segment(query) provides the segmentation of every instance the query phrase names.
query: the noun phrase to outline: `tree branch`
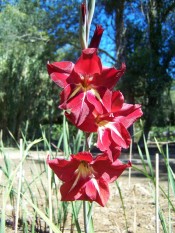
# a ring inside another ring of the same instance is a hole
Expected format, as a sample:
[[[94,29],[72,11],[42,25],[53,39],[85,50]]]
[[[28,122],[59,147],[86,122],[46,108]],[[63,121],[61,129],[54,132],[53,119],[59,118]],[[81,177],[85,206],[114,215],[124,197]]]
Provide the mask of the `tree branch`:
[[[166,19],[166,18],[171,11],[175,8],[175,0],[174,1],[169,7],[164,10],[162,17],[162,21],[163,23]]]
[[[106,50],[99,48],[99,51],[103,53],[109,57],[110,59],[116,63],[117,61],[117,59],[109,54]]]

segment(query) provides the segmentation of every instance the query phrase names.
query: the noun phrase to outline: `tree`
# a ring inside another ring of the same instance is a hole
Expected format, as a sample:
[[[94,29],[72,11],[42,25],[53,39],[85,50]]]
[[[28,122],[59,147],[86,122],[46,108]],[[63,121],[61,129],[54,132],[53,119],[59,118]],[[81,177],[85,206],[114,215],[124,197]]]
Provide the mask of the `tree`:
[[[0,13],[0,28],[1,32],[0,39],[0,61],[1,65],[0,76],[0,127],[3,131],[6,137],[8,128],[12,132],[16,139],[20,138],[21,130],[24,130],[27,121],[29,130],[29,138],[39,134],[39,128],[42,123],[46,124],[59,121],[59,113],[51,109],[57,109],[58,101],[58,88],[53,86],[47,73],[46,66],[48,60],[53,61],[65,59],[69,56],[69,60],[74,56],[78,56],[75,52],[74,47],[78,38],[75,37],[75,28],[78,28],[78,4],[67,4],[63,6],[61,1],[55,1],[54,5],[45,1],[39,0],[30,1],[26,4],[26,0],[19,0],[17,1],[8,3],[4,3],[3,8]],[[70,18],[67,13],[71,10],[75,11]],[[56,101],[52,102],[54,98]]]
[[[115,38],[116,47],[117,63],[121,63],[121,61],[125,60],[127,67],[127,71],[124,78],[121,81],[119,87],[123,92],[127,101],[131,103],[135,103],[135,100],[142,103],[144,112],[144,132],[147,138],[150,129],[152,125],[162,125],[166,123],[165,115],[168,111],[171,112],[171,109],[165,110],[164,106],[165,102],[165,98],[170,103],[169,91],[171,86],[172,77],[170,72],[166,72],[170,67],[175,65],[172,62],[174,58],[175,44],[174,36],[175,32],[174,27],[170,19],[174,13],[175,6],[174,1],[157,1],[153,0],[149,1],[143,1],[137,0],[133,1],[127,0],[123,0],[119,1],[102,1],[105,5],[107,13],[113,13],[115,16],[114,20],[115,24],[116,40]],[[173,105],[169,105],[170,108]]]

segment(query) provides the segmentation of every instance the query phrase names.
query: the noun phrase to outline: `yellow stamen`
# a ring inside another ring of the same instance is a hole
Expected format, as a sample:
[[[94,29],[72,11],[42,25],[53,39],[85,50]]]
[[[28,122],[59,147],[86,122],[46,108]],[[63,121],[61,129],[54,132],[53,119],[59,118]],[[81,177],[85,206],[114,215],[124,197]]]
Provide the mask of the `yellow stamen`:
[[[81,86],[79,86],[76,88],[75,89],[71,94],[72,95],[70,95],[68,100],[75,96],[79,91],[81,88]]]
[[[94,170],[93,169],[87,162],[83,161],[82,161],[78,167],[78,170],[77,168],[76,173],[80,175],[80,177],[85,178],[88,176],[93,176]]]
[[[69,193],[77,184],[80,178],[86,179],[84,178],[88,177],[93,178],[95,173],[94,169],[85,161],[81,161],[80,164],[75,172],[76,175],[77,173],[77,176],[70,190],[69,189]]]
[[[97,123],[99,127],[101,127],[107,125],[109,122],[106,120],[102,120],[104,121],[101,121]]]

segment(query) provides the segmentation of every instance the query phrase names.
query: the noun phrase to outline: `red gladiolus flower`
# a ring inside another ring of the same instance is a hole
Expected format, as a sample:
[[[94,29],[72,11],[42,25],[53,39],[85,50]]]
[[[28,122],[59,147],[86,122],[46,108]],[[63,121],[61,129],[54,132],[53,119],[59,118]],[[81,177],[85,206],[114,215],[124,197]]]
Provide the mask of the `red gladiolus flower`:
[[[127,128],[133,124],[138,118],[142,116],[141,106],[137,104],[133,105],[124,103],[124,98],[121,92],[117,91],[114,92],[107,90],[103,96],[102,100],[103,104],[103,113],[98,112],[98,108],[94,109],[92,113],[88,115],[85,121],[80,125],[76,125],[73,114],[66,113],[66,117],[74,124],[83,131],[88,132],[98,132],[97,147],[102,151],[106,151],[109,155],[110,159],[115,160],[118,156],[115,155],[114,151],[118,151],[119,148],[128,148],[131,141],[129,131],[128,133]]]
[[[51,78],[56,84],[64,89],[61,94],[61,103],[59,107],[62,109],[69,110],[74,116],[76,125],[81,125],[89,113],[92,109],[91,104],[94,108],[98,108],[98,111],[101,112],[101,102],[103,105],[102,98],[103,94],[106,89],[112,89],[116,83],[123,74],[125,70],[125,65],[123,64],[120,70],[113,68],[109,68],[103,67],[100,59],[97,55],[97,48],[89,48],[84,50],[75,65],[71,62],[57,62],[47,65],[49,76],[50,74]]]
[[[48,159],[47,162],[51,168],[58,177],[63,183],[60,189],[62,197],[61,201],[85,200],[90,202],[94,201],[103,206],[105,205],[109,198],[109,187],[108,183],[115,181],[121,174],[126,168],[131,166],[131,163],[125,164],[118,160],[111,162],[106,154],[102,154],[94,159],[91,153],[87,152],[81,152],[77,154],[70,156],[70,160],[67,160],[58,158],[51,160]]]

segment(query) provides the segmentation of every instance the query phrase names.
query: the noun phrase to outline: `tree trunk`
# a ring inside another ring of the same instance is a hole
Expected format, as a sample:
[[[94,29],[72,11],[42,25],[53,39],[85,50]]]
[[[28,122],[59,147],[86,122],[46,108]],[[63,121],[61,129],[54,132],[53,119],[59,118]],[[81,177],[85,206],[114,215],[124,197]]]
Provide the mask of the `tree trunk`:
[[[118,0],[116,4],[116,37],[117,55],[117,65],[119,65],[123,62],[125,61],[125,46],[126,48],[125,38],[126,30],[124,26],[124,5],[126,0]]]
[[[160,1],[154,0],[150,0],[149,3],[149,10],[147,15],[147,19],[149,28],[148,39],[149,37],[150,58],[149,62],[150,66],[148,83],[146,93],[148,100],[148,104],[145,111],[144,116],[145,124],[144,122],[143,134],[144,134],[147,141],[149,133],[149,132],[153,124],[155,116],[156,116],[156,111],[159,106],[156,105],[159,101],[160,95],[164,92],[160,92],[160,90],[158,82],[160,82],[157,78],[157,77],[162,75],[161,71],[162,67],[161,67],[159,62],[160,60],[160,52],[162,36],[161,33],[161,17],[160,13],[161,5],[162,5],[161,0]],[[143,140],[143,136],[138,143],[142,144]],[[163,91],[164,87],[163,87],[161,91]]]
[[[117,64],[118,68],[120,66],[122,62],[125,62],[126,53],[125,55],[126,47],[126,29],[124,26],[124,9],[126,0],[118,0],[116,4],[116,44],[117,50],[116,48],[117,54]],[[123,91],[122,89],[125,99],[125,100],[127,103],[134,104],[134,97],[129,89],[124,88]],[[133,137],[134,131],[133,124],[128,130],[131,136],[132,137]],[[124,83],[126,81],[123,75],[121,82],[123,82]],[[132,140],[132,143],[134,143],[134,140]],[[125,86],[125,84],[122,85]]]

